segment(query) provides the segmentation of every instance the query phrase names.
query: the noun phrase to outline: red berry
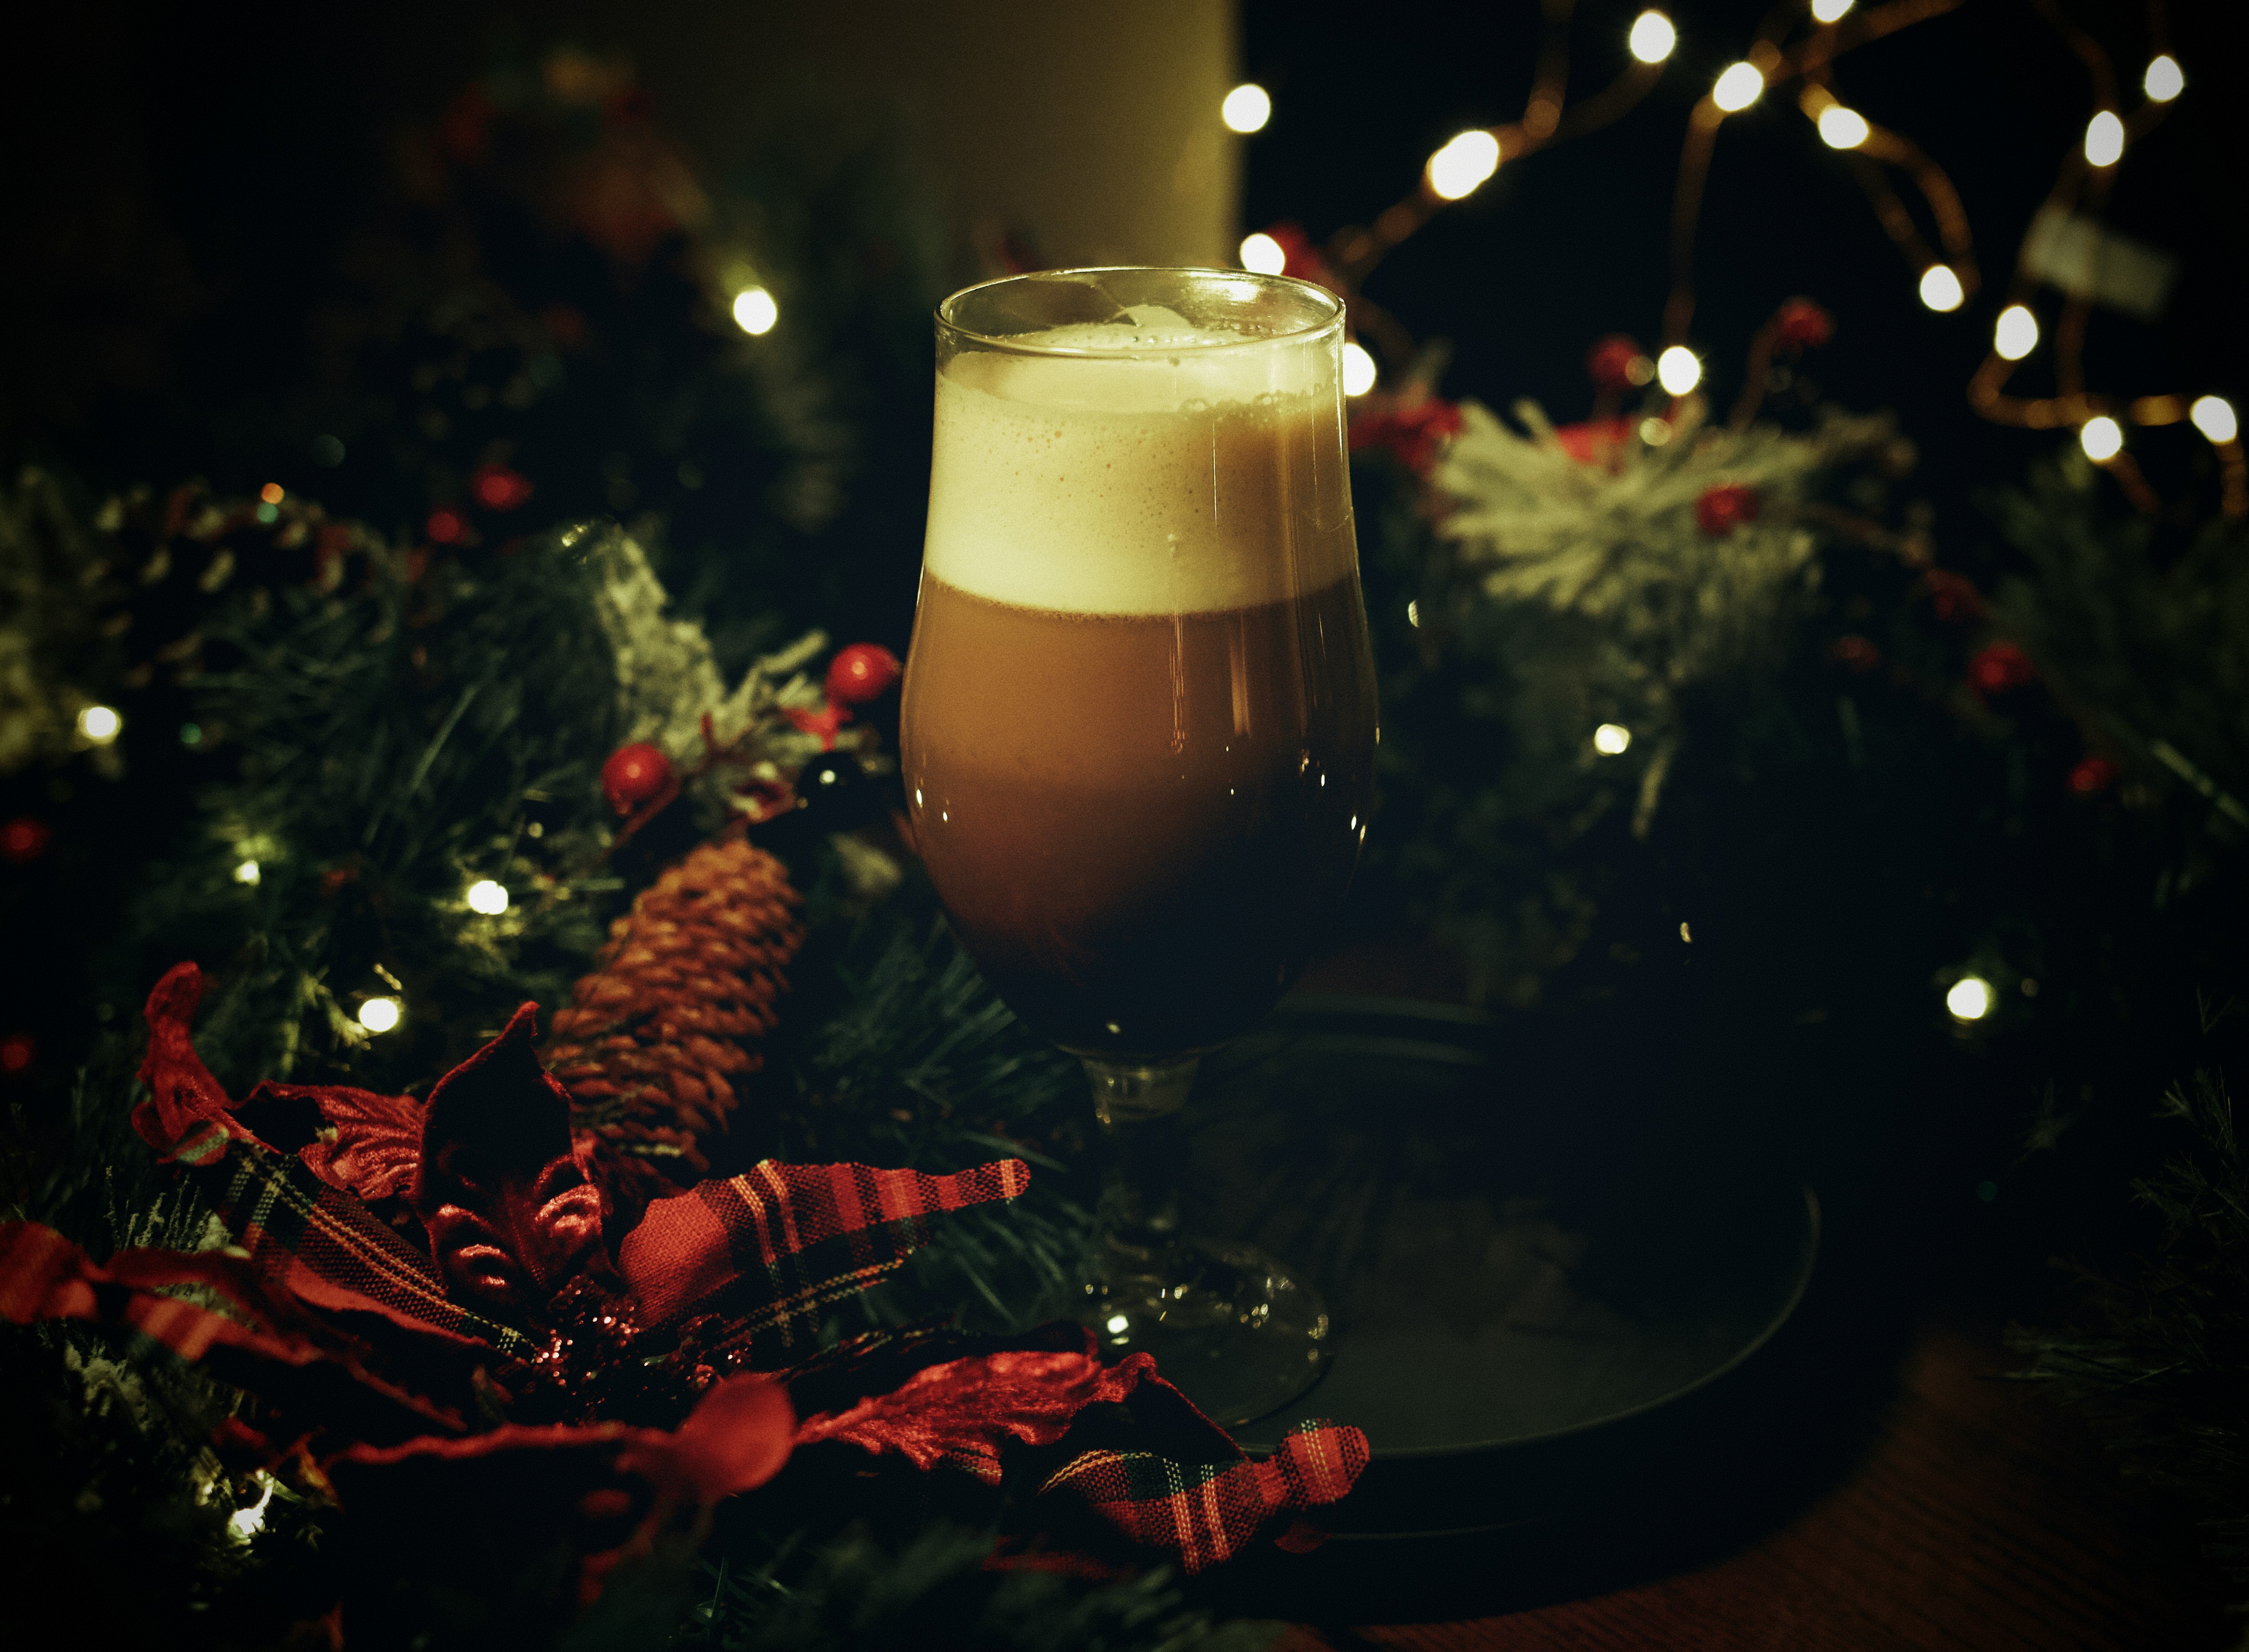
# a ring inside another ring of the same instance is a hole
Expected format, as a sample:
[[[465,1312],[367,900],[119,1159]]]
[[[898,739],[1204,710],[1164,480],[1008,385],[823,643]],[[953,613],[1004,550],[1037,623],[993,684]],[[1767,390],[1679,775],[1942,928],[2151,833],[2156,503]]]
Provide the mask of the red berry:
[[[18,816],[0,826],[0,856],[11,862],[23,864],[37,858],[45,850],[51,840],[52,829],[44,822],[33,816]]]
[[[1824,346],[1833,336],[1834,323],[1832,314],[1812,299],[1800,297],[1789,299],[1777,310],[1774,320],[1776,342],[1792,350]]]
[[[1695,506],[1696,524],[1703,535],[1715,538],[1729,536],[1737,526],[1757,519],[1761,504],[1755,490],[1744,485],[1727,484],[1712,486],[1699,498]]]
[[[2088,755],[2080,760],[2071,770],[2067,781],[2070,789],[2080,795],[2090,796],[2106,789],[2115,782],[2116,772],[2113,764],[2098,755]]]
[[[1605,421],[1589,421],[1557,427],[1554,432],[1558,445],[1577,464],[1592,463],[1597,455],[1610,462],[1612,469],[1621,463],[1625,444],[1630,440],[1634,425],[1633,421],[1620,418]]]
[[[471,493],[479,504],[491,510],[502,512],[514,509],[527,502],[533,495],[533,487],[529,478],[519,472],[500,465],[488,465],[478,468],[472,473],[470,485]]]
[[[1598,391],[1620,392],[1648,381],[1649,374],[1646,367],[1647,358],[1636,341],[1627,335],[1620,334],[1606,336],[1592,347],[1585,358],[1586,371]]]
[[[2012,643],[1993,643],[1977,652],[1969,663],[1970,680],[1978,692],[1987,695],[2008,692],[2035,680],[2036,671],[2027,655]]]
[[[617,749],[603,765],[601,776],[603,790],[614,809],[620,815],[629,814],[651,801],[674,783],[673,768],[669,758],[658,748],[647,743],[634,743]]]
[[[898,657],[879,644],[860,642],[840,650],[831,663],[826,678],[826,693],[830,702],[852,706],[863,706],[880,697],[898,681],[902,669]]]

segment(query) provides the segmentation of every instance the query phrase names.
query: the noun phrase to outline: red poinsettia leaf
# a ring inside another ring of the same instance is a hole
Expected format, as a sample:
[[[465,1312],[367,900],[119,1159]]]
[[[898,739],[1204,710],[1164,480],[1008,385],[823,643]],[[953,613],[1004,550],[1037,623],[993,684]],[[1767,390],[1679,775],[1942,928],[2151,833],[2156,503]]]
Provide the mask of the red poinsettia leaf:
[[[298,1147],[298,1157],[325,1182],[370,1201],[410,1194],[422,1150],[423,1105],[410,1096],[386,1096],[350,1086],[298,1085],[260,1082],[244,1100],[241,1114],[262,1123],[269,1109],[292,1105],[311,1109],[317,1119],[314,1139]]]
[[[961,1468],[988,1484],[1000,1483],[1001,1449],[1009,1439],[1042,1446],[1059,1442],[1087,1405],[1122,1401],[1156,1371],[1152,1357],[1142,1352],[1107,1368],[1089,1351],[1014,1350],[962,1359],[925,1368],[889,1394],[869,1397],[847,1410],[808,1418],[797,1431],[797,1444],[845,1441],[875,1454],[897,1450],[925,1471],[943,1462]]]
[[[777,1474],[793,1451],[795,1417],[784,1385],[763,1375],[745,1374],[725,1380],[710,1389],[680,1428],[671,1435],[642,1433],[619,1458],[620,1467],[651,1481],[661,1495],[705,1505],[762,1484]]]
[[[152,1094],[134,1108],[131,1119],[137,1132],[156,1150],[161,1159],[200,1167],[217,1160],[230,1138],[258,1139],[235,1117],[232,1103],[193,1047],[189,1029],[204,988],[200,970],[194,962],[183,962],[167,972],[152,990],[145,1008],[151,1042],[139,1075]]]
[[[501,1034],[440,1080],[423,1112],[421,1152],[411,1194],[429,1235],[434,1257],[452,1291],[518,1316],[533,1312],[567,1280],[591,1267],[606,1270],[602,1194],[579,1164],[570,1132],[567,1094],[541,1067],[534,1053],[536,1005],[526,1003]]]
[[[244,1259],[214,1254],[139,1249],[120,1253],[107,1267],[94,1263],[82,1248],[52,1229],[31,1222],[0,1222],[0,1318],[27,1325],[42,1319],[72,1318],[132,1330],[187,1363],[203,1364],[224,1380],[284,1398],[297,1397],[326,1423],[370,1432],[396,1433],[402,1421],[416,1432],[462,1427],[459,1416],[365,1369],[349,1342],[268,1291]],[[224,1291],[238,1318],[217,1312],[167,1291],[182,1284],[203,1284]]]

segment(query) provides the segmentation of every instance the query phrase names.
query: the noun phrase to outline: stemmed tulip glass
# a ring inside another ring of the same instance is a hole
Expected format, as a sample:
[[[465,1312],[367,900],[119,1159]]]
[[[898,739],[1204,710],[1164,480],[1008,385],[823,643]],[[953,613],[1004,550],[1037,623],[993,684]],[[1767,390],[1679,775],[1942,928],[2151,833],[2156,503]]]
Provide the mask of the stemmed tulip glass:
[[[1327,1319],[1315,1292],[1262,1252],[1196,1240],[1179,1229],[1177,1120],[1202,1056],[1247,1029],[1290,986],[1339,908],[1368,825],[1378,713],[1352,530],[1341,387],[1342,304],[1322,288],[1281,278],[1196,269],[1113,268],[1024,274],[963,290],[939,308],[934,459],[925,561],[904,692],[902,754],[915,841],[959,937],[1023,1021],[1084,1063],[1107,1149],[1097,1267],[1083,1312],[1112,1352],[1144,1349],[1216,1420],[1239,1423],[1287,1403],[1325,1369]]]

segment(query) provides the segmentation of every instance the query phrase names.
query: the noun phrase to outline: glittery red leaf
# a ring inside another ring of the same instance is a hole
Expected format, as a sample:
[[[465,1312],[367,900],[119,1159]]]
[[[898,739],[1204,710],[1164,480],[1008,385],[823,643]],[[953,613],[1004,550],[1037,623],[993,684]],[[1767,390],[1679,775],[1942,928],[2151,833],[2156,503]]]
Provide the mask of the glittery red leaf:
[[[324,1182],[371,1201],[410,1194],[422,1149],[423,1105],[410,1096],[387,1096],[354,1087],[258,1084],[244,1099],[242,1112],[255,1119],[270,1105],[295,1104],[317,1112],[319,1134],[299,1150],[299,1156]]]
[[[1009,1438],[1041,1446],[1059,1441],[1088,1404],[1124,1400],[1145,1379],[1155,1378],[1155,1362],[1146,1353],[1132,1354],[1114,1367],[1104,1367],[1089,1352],[1007,1351],[946,1362],[921,1370],[892,1392],[867,1398],[848,1410],[808,1418],[796,1432],[799,1445],[827,1441],[846,1441],[873,1453],[898,1451],[924,1471],[943,1462],[959,1467],[990,1484],[1001,1481],[1001,1450]]]

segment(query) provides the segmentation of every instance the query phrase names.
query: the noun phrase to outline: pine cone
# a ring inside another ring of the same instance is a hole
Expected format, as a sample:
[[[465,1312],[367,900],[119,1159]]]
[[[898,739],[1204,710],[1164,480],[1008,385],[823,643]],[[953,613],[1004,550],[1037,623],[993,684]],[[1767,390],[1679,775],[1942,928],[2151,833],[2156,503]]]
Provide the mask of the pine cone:
[[[800,901],[781,862],[762,849],[736,840],[704,844],[661,874],[616,924],[592,973],[575,984],[570,1005],[557,1014],[543,1059],[572,1096],[574,1124],[640,1170],[643,1197],[664,1190],[658,1171],[677,1167],[699,1175],[709,1169],[699,1139],[723,1129],[737,1101],[732,1082],[763,1064],[754,1043],[778,1022],[774,1002],[787,984],[783,972],[804,939],[794,912]]]

